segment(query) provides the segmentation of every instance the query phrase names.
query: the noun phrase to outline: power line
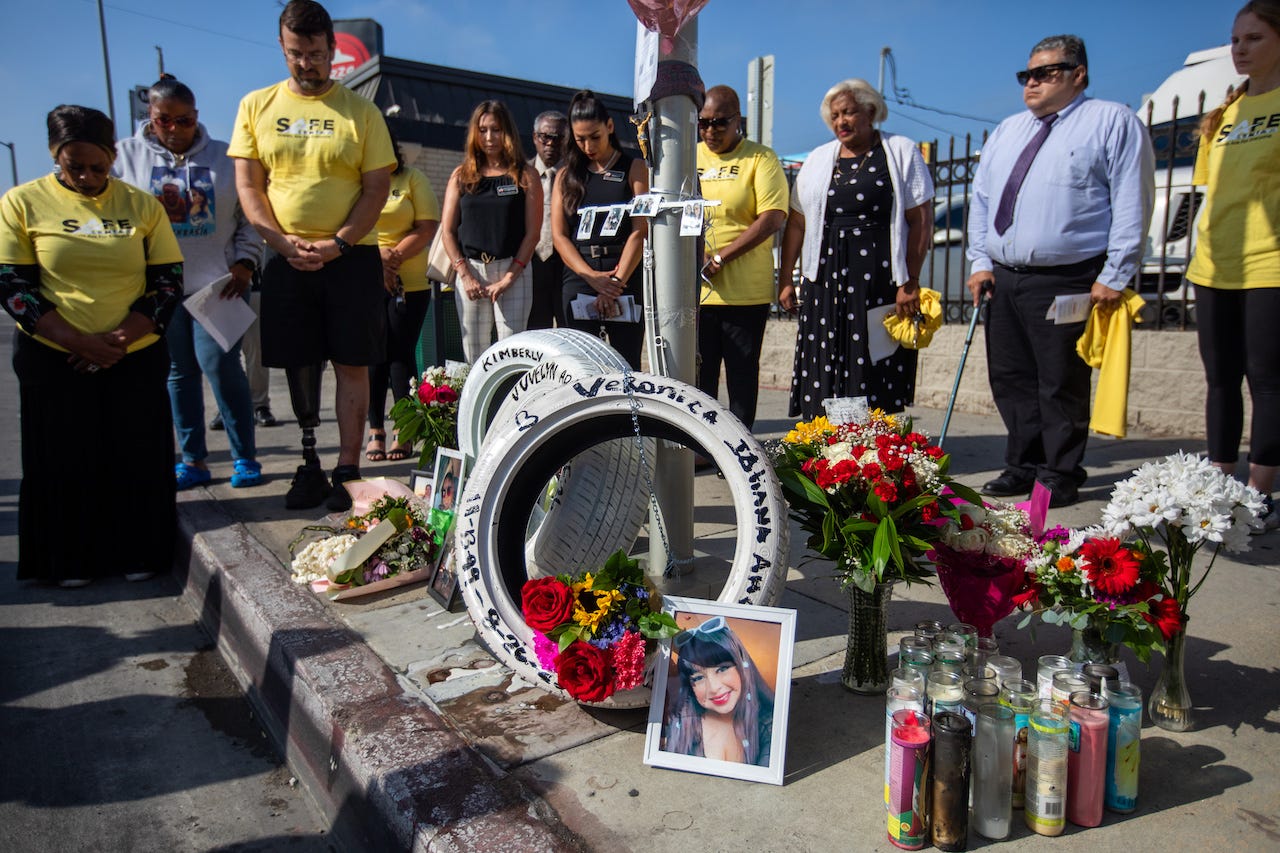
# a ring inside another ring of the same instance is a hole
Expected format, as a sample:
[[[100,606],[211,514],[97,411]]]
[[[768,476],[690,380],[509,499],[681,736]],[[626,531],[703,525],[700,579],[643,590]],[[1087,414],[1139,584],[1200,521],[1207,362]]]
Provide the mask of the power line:
[[[908,89],[898,86],[897,76],[896,61],[889,48],[885,48],[882,53],[890,72],[892,92],[892,100],[901,105],[932,112],[982,123],[994,126],[1000,123],[995,120],[956,112],[920,104],[913,99]],[[919,122],[929,127],[926,122]]]
[[[234,40],[257,46],[275,49],[279,45],[259,41],[232,34],[210,29],[192,24],[188,22],[166,18],[126,8],[112,4],[105,4],[113,10],[140,17],[153,20],[199,32]]]

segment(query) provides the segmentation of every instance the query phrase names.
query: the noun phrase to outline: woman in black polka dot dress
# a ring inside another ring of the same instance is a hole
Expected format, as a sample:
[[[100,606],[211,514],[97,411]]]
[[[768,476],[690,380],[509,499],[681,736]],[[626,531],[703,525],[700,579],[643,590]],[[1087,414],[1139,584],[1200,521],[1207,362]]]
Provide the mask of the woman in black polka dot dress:
[[[803,300],[800,305],[786,275],[779,297],[784,308],[799,315],[789,414],[809,419],[823,413],[823,401],[830,397],[867,397],[870,407],[899,413],[914,400],[917,352],[900,346],[874,363],[870,358],[868,324],[881,322],[877,307],[890,306],[902,317],[918,313],[919,270],[928,247],[933,188],[920,153],[908,139],[875,130],[875,122],[882,120],[883,100],[862,81],[847,81],[833,88],[823,103],[823,114],[837,139],[815,150],[806,161],[797,182],[782,252],[782,270],[793,269],[796,258],[802,256]],[[822,226],[807,234],[806,219]]]

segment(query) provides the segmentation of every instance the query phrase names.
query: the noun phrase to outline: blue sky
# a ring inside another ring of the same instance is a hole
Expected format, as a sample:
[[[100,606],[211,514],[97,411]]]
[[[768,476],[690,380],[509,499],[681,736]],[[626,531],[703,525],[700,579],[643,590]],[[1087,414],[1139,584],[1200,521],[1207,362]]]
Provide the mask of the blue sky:
[[[899,82],[918,104],[996,121],[1023,106],[1013,72],[1025,65],[1028,48],[1044,35],[1071,31],[1085,38],[1090,54],[1091,94],[1135,106],[1194,50],[1226,43],[1237,1],[1224,4],[1086,0],[1058,3],[915,0],[820,2],[816,0],[711,0],[699,15],[699,67],[706,84],[728,83],[745,95],[746,67],[750,58],[769,53],[776,57],[774,148],[783,154],[806,150],[830,137],[817,112],[821,97],[832,83],[853,75],[876,81],[881,46],[892,47]],[[334,0],[326,5],[335,18],[372,17],[384,26],[387,55],[568,86],[631,95],[636,20],[626,0]],[[274,36],[279,7],[275,0],[110,0],[105,7],[118,124],[127,124],[127,90],[158,77],[156,45],[163,47],[166,69],[194,88],[203,120],[215,136],[227,138],[240,96],[287,74]],[[0,56],[0,140],[16,143],[20,181],[35,179],[51,168],[45,142],[45,113],[60,102],[107,107],[95,0],[5,0],[5,51]],[[886,129],[924,140],[980,131],[990,125],[891,103]],[[12,185],[5,151],[0,151],[0,192]]]

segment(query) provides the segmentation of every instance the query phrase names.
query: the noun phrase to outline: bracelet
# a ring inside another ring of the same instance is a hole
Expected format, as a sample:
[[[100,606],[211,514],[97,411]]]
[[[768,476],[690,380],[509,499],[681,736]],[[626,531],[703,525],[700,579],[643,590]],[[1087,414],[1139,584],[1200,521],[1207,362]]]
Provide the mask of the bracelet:
[[[517,258],[512,258],[512,265],[522,269],[526,267],[527,263]]]
[[[460,257],[450,263],[455,268],[461,270],[465,264],[465,258]]]
[[[616,283],[621,283],[621,279],[615,274],[611,274],[609,277],[609,280]]]

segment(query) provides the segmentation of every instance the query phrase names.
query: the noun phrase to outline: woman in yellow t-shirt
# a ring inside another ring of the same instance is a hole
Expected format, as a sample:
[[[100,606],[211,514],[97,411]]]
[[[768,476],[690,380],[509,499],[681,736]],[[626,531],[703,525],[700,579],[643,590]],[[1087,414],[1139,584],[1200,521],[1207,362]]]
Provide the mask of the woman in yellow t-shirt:
[[[1265,495],[1264,530],[1280,528],[1280,519],[1271,496],[1280,462],[1280,320],[1280,140],[1280,0],[1251,0],[1237,13],[1232,30],[1232,57],[1237,71],[1248,78],[1222,106],[1207,115],[1201,125],[1201,139],[1193,182],[1206,187],[1203,212],[1198,222],[1196,252],[1185,275],[1195,284],[1197,332],[1207,380],[1206,429],[1210,461],[1226,472],[1234,474],[1243,430],[1242,378],[1248,380],[1253,405],[1249,456],[1249,484]]]
[[[370,366],[369,440],[364,454],[369,461],[402,460],[412,455],[412,448],[401,444],[398,437],[390,449],[386,449],[385,415],[386,395],[389,386],[394,401],[409,395],[409,378],[416,373],[416,347],[431,295],[427,278],[427,250],[439,225],[440,211],[438,202],[427,176],[417,169],[405,165],[398,140],[392,132],[397,164],[392,174],[390,192],[376,226],[386,288],[387,356],[384,362]]]
[[[48,147],[60,171],[12,189],[0,201],[0,290],[5,308],[18,323],[12,362],[19,382],[23,480],[20,488],[18,577],[79,588],[97,577],[122,574],[129,580],[144,580],[173,566],[176,527],[173,429],[166,383],[170,359],[161,335],[182,294],[182,256],[162,205],[154,196],[109,177],[115,154],[113,124],[101,111],[63,104],[48,114]]]

